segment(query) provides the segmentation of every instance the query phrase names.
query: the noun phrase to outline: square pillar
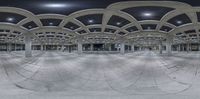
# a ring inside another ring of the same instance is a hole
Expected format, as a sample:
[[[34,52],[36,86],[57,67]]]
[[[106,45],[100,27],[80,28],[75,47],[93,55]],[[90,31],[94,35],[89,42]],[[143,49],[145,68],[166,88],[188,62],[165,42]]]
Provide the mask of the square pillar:
[[[125,45],[126,44],[122,43],[120,45],[120,53],[123,54],[125,53]]]
[[[109,44],[109,49],[107,50],[112,51],[111,44]]]
[[[172,38],[170,37],[168,37],[166,43],[166,50],[168,55],[171,55],[172,53]]]
[[[184,51],[184,46],[185,45],[181,44],[181,51]]]
[[[82,45],[79,41],[77,45],[78,47],[78,54],[81,54],[82,52]]]
[[[178,52],[180,52],[181,48],[180,43],[178,46]]]
[[[44,50],[43,45],[39,45],[41,46],[40,49],[42,52]]]
[[[163,51],[162,46],[162,41],[160,41],[159,48],[159,53],[162,54],[162,49]]]
[[[186,46],[187,52],[188,53],[190,49],[190,44],[188,42]]]
[[[93,50],[94,45],[92,44],[90,44],[90,51],[94,51]]]
[[[132,44],[131,47],[132,52],[136,51],[135,50],[135,45]]]
[[[31,50],[32,43],[30,34],[25,34],[25,57],[32,57],[32,48]]]
[[[12,44],[11,43],[7,43],[7,52],[11,52],[12,50]]]
[[[64,52],[66,47],[63,45],[61,45],[61,51]]]

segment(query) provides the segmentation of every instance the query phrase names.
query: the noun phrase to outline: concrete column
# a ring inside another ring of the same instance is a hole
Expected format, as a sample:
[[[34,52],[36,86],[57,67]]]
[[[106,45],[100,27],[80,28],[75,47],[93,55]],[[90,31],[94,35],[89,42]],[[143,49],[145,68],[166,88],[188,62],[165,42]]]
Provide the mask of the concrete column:
[[[81,54],[82,52],[82,45],[79,41],[77,45],[78,47],[78,54]]]
[[[172,54],[171,49],[171,45],[172,44],[168,43],[166,45],[166,50],[168,55],[171,55]]]
[[[44,49],[46,52],[47,48],[46,45],[44,45]]]
[[[12,48],[12,44],[11,43],[7,43],[7,51],[10,52],[11,52]]]
[[[29,34],[25,34],[25,57],[31,57],[32,56],[32,52],[31,47],[32,46],[31,37]]]
[[[170,37],[168,37],[166,43],[166,50],[168,55],[171,55],[172,53],[172,38]]]
[[[94,51],[93,50],[94,45],[92,44],[90,44],[90,51]]]
[[[131,46],[132,53],[133,52],[135,51],[135,47],[133,43]]]
[[[122,43],[120,45],[120,53],[123,54],[125,53],[125,45],[126,44]]]
[[[69,45],[68,46],[67,44],[66,49],[69,53]]]
[[[159,53],[162,54],[162,41],[160,41],[159,46]]]
[[[190,47],[192,47],[190,42],[189,44],[189,51],[192,51],[192,48]]]
[[[180,52],[181,48],[180,43],[178,46],[178,52]]]
[[[61,51],[65,52],[63,51],[65,51],[65,46],[63,45],[61,45]]]
[[[184,51],[183,46],[183,44],[179,45],[181,46],[181,51]]]
[[[68,45],[68,51],[70,54],[72,50],[71,45]]]
[[[109,51],[111,51],[112,47],[111,49],[111,44],[109,44]]]
[[[43,45],[39,45],[41,46],[40,50],[43,51],[44,50]]]
[[[187,52],[188,53],[190,49],[190,46],[188,42],[186,46]]]

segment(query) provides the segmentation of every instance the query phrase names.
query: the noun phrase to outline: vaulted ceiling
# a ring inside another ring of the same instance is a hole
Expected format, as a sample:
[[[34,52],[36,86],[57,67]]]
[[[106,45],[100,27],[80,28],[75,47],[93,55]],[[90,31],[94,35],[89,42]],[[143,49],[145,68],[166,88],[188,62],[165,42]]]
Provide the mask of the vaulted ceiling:
[[[28,33],[32,35],[32,39],[35,44],[40,43],[49,43],[53,44],[70,43],[76,43],[77,40],[81,38],[85,43],[91,42],[95,43],[104,42],[117,42],[123,40],[129,42],[135,42],[149,40],[157,41],[164,40],[169,36],[173,36],[175,43],[189,42],[200,42],[200,28],[199,24],[200,18],[200,7],[194,7],[186,3],[173,1],[125,1],[121,2],[113,3],[109,5],[103,1],[105,4],[98,8],[83,9],[73,12],[69,12],[74,10],[67,9],[65,4],[51,3],[53,4],[45,3],[41,3],[37,5],[41,5],[46,6],[47,11],[39,7],[41,10],[35,8],[35,12],[31,6],[23,9],[19,6],[11,7],[0,7],[0,42],[23,42],[24,37],[24,33]],[[53,12],[63,7],[66,8],[61,11],[63,12],[53,13]],[[113,0],[108,2],[114,2]],[[0,4],[6,4],[6,2]],[[95,5],[91,5],[92,8]],[[66,11],[66,14],[62,13]],[[10,6],[14,4],[11,3]],[[67,6],[72,6],[72,4]],[[108,6],[104,8],[103,6]]]

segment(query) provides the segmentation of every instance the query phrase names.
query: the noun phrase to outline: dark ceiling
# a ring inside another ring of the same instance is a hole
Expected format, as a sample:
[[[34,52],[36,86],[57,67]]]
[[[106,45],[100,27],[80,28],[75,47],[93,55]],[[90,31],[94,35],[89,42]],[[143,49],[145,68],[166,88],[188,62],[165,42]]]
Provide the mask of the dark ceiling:
[[[109,5],[116,2],[125,1],[138,1],[136,0],[0,0],[0,6],[4,6],[15,7],[22,8],[30,11],[34,13],[34,14],[38,14],[51,13],[62,14],[67,15],[76,11],[85,9],[94,8],[105,8]],[[187,3],[193,6],[200,6],[200,1],[198,0],[168,0],[171,1],[178,1]],[[65,4],[64,8],[54,8],[48,7],[50,6],[46,4]],[[165,0],[152,0],[155,1],[167,1]],[[143,0],[146,1],[153,1],[151,0]]]

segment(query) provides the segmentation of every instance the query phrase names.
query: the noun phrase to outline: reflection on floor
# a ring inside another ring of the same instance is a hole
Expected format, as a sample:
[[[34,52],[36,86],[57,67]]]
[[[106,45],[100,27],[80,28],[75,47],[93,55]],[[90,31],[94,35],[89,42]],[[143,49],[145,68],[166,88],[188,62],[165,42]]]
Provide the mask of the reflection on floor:
[[[83,54],[79,55],[74,53],[58,52],[34,52],[32,58],[24,58],[24,52],[14,52],[10,53],[2,52],[0,54],[0,95],[4,99],[52,99],[115,99],[185,99],[199,99],[200,87],[200,53],[196,52],[186,53],[174,53],[172,56],[160,55],[155,52],[149,52],[136,52],[123,55],[119,54],[109,54],[105,55],[95,54]]]

